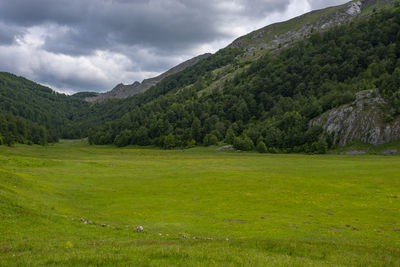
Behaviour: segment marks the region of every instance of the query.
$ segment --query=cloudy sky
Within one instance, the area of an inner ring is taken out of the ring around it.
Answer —
[[[14,73],[49,86],[58,91],[69,93],[81,91],[108,91],[121,82],[128,84],[155,76],[183,61],[206,52],[214,52],[224,47],[240,36],[274,22],[286,20],[312,10],[344,3],[348,0],[168,0],[0,0],[0,70]]]

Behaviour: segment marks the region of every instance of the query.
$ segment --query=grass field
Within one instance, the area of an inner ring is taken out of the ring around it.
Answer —
[[[12,147],[0,147],[0,266],[48,265],[117,266],[318,266],[400,266],[400,157],[369,155],[350,156],[328,155],[264,155],[253,153],[214,153],[215,148],[196,148],[185,152],[130,148],[119,149],[109,146],[89,146],[81,141],[63,141],[59,144],[44,147],[19,145]],[[135,232],[138,225],[144,226],[144,232]],[[86,224],[79,219],[91,220],[94,224]]]

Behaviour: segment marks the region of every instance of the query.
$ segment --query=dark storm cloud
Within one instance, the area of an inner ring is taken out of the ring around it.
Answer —
[[[114,46],[123,44],[127,46],[140,45],[148,46],[169,51],[175,53],[179,50],[191,48],[199,43],[207,43],[219,38],[229,38],[229,33],[219,31],[220,24],[224,22],[225,18],[234,15],[238,19],[245,16],[262,17],[266,16],[270,13],[285,9],[290,1],[267,0],[217,1],[195,1],[161,0],[155,1],[147,0],[141,1],[69,0],[56,1],[52,0],[15,0],[11,1],[3,0],[0,4],[0,19],[7,22],[23,26],[34,26],[52,23],[66,27],[65,31],[47,37],[43,48],[47,50],[59,53],[76,54],[89,54],[95,49],[113,49]]]
[[[24,34],[24,30],[20,27],[8,25],[0,22],[0,45],[7,45],[11,44],[15,42],[16,37],[21,36]]]
[[[14,71],[40,82],[59,88],[65,88],[71,90],[93,90],[102,91],[110,89],[115,84],[121,82],[131,82],[151,77],[189,58],[205,52],[214,52],[241,35],[269,23],[272,16],[274,20],[282,20],[314,8],[343,3],[345,1],[299,0],[144,0],[139,1],[121,0],[0,0],[0,69]]]

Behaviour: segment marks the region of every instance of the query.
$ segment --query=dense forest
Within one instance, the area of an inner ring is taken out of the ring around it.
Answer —
[[[8,73],[0,73],[0,108],[1,112],[0,123],[0,132],[3,137],[3,141],[9,144],[16,142],[21,143],[28,143],[45,144],[48,142],[57,142],[59,138],[74,138],[81,137],[80,133],[73,135],[67,133],[68,125],[72,125],[72,121],[76,120],[75,113],[88,111],[89,104],[80,99],[57,93],[50,89],[21,77],[16,76]]]
[[[313,34],[310,39],[283,50],[277,55],[267,55],[251,64],[246,70],[239,73],[231,80],[208,94],[200,94],[210,79],[203,75],[200,79],[191,79],[188,83],[178,84],[168,87],[173,92],[160,88],[154,89],[149,101],[138,102],[134,109],[116,120],[91,129],[89,135],[89,141],[93,144],[114,144],[118,146],[125,146],[130,144],[145,145],[157,145],[165,148],[193,146],[197,144],[212,145],[222,141],[232,144],[238,149],[245,150],[274,151],[317,152],[322,153],[333,145],[329,134],[321,138],[322,128],[308,128],[309,121],[327,110],[352,101],[356,92],[368,89],[376,89],[392,104],[387,108],[388,120],[400,114],[400,59],[400,9],[380,11],[368,19],[335,28],[326,32]],[[183,86],[193,82],[194,86]],[[170,80],[176,79],[173,75]]]
[[[86,92],[70,97],[53,91],[23,78],[0,72],[0,143],[11,144],[15,142],[43,144],[56,141],[60,138],[77,138],[88,137],[91,144],[139,145],[143,146],[154,145],[166,148],[187,147],[198,145],[214,145],[221,142],[234,145],[235,149],[277,152],[304,152],[323,153],[334,145],[331,136],[318,127],[309,127],[310,121],[328,110],[353,101],[356,93],[368,89],[374,89],[387,99],[389,105],[384,107],[388,123],[400,114],[400,8],[377,11],[368,18],[346,24],[321,33],[313,33],[309,39],[297,43],[274,54],[268,53],[253,62],[243,60],[243,49],[226,48],[182,71],[166,78],[145,92],[125,99],[117,99],[98,104],[84,103],[83,98],[93,94]],[[227,67],[236,71],[216,87],[209,86],[222,77],[217,77],[216,73]]]

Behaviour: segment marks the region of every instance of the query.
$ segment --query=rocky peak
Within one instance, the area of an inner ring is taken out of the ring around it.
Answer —
[[[166,72],[156,77],[143,80],[142,83],[136,81],[130,85],[125,85],[121,83],[114,87],[111,91],[104,93],[99,94],[98,96],[86,98],[85,100],[89,102],[102,102],[109,99],[114,98],[126,98],[133,95],[144,92],[161,81],[165,78],[169,76],[184,70],[189,67],[195,65],[199,60],[204,59],[210,56],[210,52],[205,54],[201,55],[186,61],[172,68]]]

